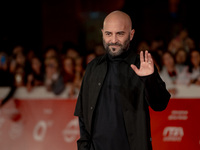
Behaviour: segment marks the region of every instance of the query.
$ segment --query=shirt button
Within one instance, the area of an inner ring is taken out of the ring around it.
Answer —
[[[91,105],[90,109],[93,110],[93,107]]]
[[[98,85],[101,86],[101,83],[99,81]]]

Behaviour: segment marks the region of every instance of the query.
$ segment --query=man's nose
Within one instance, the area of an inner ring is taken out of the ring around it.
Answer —
[[[118,40],[116,35],[113,35],[111,41],[113,42],[111,43],[116,43]]]

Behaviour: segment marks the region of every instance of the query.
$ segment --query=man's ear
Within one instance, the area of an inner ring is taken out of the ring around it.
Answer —
[[[132,40],[134,36],[135,31],[136,30],[132,29],[130,35],[130,40]]]
[[[103,36],[103,31],[105,30],[101,29],[102,34]]]

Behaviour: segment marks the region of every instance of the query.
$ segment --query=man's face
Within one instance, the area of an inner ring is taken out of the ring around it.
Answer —
[[[131,31],[124,25],[120,24],[120,22],[118,23],[114,23],[110,22],[112,23],[106,23],[108,24],[104,25],[104,29],[102,29],[103,37],[103,44],[106,50],[110,55],[114,56],[118,56],[122,54],[123,52],[128,50],[130,43],[131,39],[132,41],[133,33],[130,32],[134,32],[133,30]]]

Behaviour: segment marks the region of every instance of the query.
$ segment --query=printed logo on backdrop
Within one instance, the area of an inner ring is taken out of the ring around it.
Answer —
[[[62,132],[65,142],[70,143],[74,142],[77,138],[79,135],[79,125],[78,120],[79,119],[75,118],[73,119],[67,124],[65,128]]]
[[[168,116],[168,120],[187,120],[188,118],[188,111],[186,110],[172,110],[170,115]]]
[[[53,121],[49,120],[51,121],[46,121],[42,120],[38,122],[34,128],[33,133],[33,138],[37,141],[43,141],[45,137],[47,130],[50,126],[51,128],[53,124]]]
[[[43,120],[40,120],[35,126],[33,130],[33,138],[37,141],[43,141],[45,139],[46,133],[48,129],[48,128],[52,127],[54,122],[51,120],[45,120],[47,121]],[[53,112],[53,110],[49,108],[44,108],[43,110],[43,114],[47,115],[51,115]]]
[[[178,127],[168,126],[170,127],[165,127],[163,131],[163,141],[166,142],[178,142],[182,141],[182,137],[184,136],[184,132],[182,127]]]

